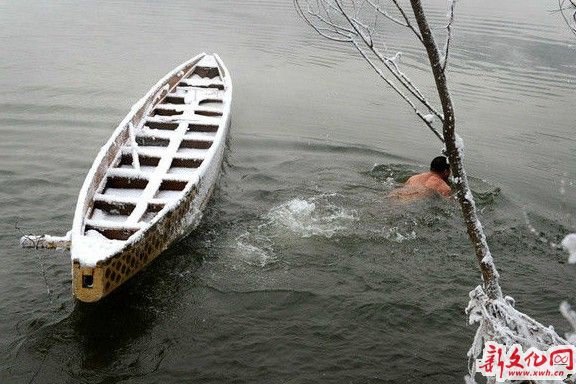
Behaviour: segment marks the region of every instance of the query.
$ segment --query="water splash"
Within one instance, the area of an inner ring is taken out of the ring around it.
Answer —
[[[272,242],[270,238],[260,233],[255,233],[245,232],[236,238],[236,244],[235,248],[239,255],[241,260],[247,264],[259,267],[264,267],[276,262],[278,259],[275,254],[272,246]]]
[[[251,267],[266,268],[281,260],[282,249],[292,247],[296,238],[310,238],[316,236],[327,238],[354,230],[352,223],[358,221],[358,215],[355,210],[343,208],[344,203],[336,201],[343,196],[335,194],[320,194],[311,197],[303,198],[295,198],[274,207],[259,217],[257,221],[252,221],[243,227],[241,231],[227,230],[225,246],[228,250],[226,254],[235,261],[239,261]],[[212,249],[219,248],[216,244],[209,243],[208,247]]]
[[[277,229],[278,230],[288,230],[297,235],[305,238],[315,236],[322,236],[328,238],[345,231],[351,222],[359,220],[356,210],[346,209],[336,205],[329,201],[336,194],[323,194],[306,199],[296,198],[273,208],[262,217],[268,221],[263,226]]]
[[[409,232],[402,233],[398,227],[392,227],[388,228],[383,228],[382,232],[385,239],[393,241],[399,243],[401,243],[406,240],[411,240],[416,239],[417,236],[415,231],[413,230]]]

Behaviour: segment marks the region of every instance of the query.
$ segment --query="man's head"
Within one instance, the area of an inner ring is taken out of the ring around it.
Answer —
[[[448,180],[448,176],[449,177],[451,172],[450,170],[450,166],[446,157],[444,156],[438,156],[432,160],[430,167],[430,171],[440,175],[444,180]]]

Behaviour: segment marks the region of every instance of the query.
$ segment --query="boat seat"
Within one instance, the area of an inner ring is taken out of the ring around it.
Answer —
[[[144,125],[150,127],[156,123],[165,124],[173,124],[177,126],[173,130],[177,129],[178,125],[184,122],[194,124],[214,125],[218,126],[221,119],[219,117],[205,116],[193,114],[192,115],[182,116],[184,115],[161,116],[157,115],[153,117],[147,117],[145,121]],[[164,126],[164,129],[173,129],[168,127]]]
[[[136,134],[136,142],[138,147],[167,147],[170,142],[170,137],[159,137],[159,135],[144,135]]]
[[[170,93],[164,98],[163,103],[168,104],[178,104],[176,105],[187,104],[186,99],[184,95],[175,93]]]
[[[126,204],[136,205],[138,203],[139,199],[127,196],[112,196],[100,193],[96,193],[98,194],[95,194],[94,199],[95,203],[97,202],[101,202],[111,204],[115,204],[119,205]]]
[[[197,78],[193,79],[187,78],[189,79],[182,79],[178,84],[179,87],[189,87],[203,89],[213,89],[224,90],[224,83],[220,80],[216,80],[205,78]],[[190,92],[190,89],[187,90]]]
[[[150,117],[146,118],[143,126],[151,129],[164,130],[168,130],[173,131],[177,129],[179,124],[178,122],[172,122],[158,119],[148,118]]]
[[[105,237],[111,240],[119,240],[123,241],[128,240],[129,237],[141,229],[146,227],[146,224],[142,223],[137,223],[132,225],[128,227],[124,223],[86,219],[85,222],[85,231],[94,230],[98,232]]]
[[[132,179],[144,179],[148,180],[151,172],[146,172],[141,170],[137,170],[133,168],[109,168],[107,172],[107,177],[122,177]]]
[[[189,131],[184,135],[183,139],[186,140],[190,140],[209,141],[213,141],[215,138],[216,133],[214,132],[201,132]]]
[[[162,129],[156,129],[145,126],[137,133],[137,137],[145,138],[150,139],[154,138],[164,140],[170,140],[174,135],[174,131],[170,130]]]
[[[151,147],[153,146],[145,147],[140,147],[140,146],[136,148],[139,158],[145,157],[152,158],[161,158],[166,151],[166,147]],[[128,155],[132,155],[132,148],[129,146],[121,146],[122,156]]]

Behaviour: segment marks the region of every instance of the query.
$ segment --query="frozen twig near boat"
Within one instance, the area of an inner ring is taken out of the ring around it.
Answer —
[[[70,238],[71,232],[68,232],[66,236],[58,237],[59,236],[43,235],[39,236],[35,235],[25,235],[21,237],[20,242],[20,246],[23,248],[46,249],[70,249]]]

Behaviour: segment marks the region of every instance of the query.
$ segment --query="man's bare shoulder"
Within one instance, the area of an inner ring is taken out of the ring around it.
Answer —
[[[451,193],[451,189],[449,185],[443,180],[439,177],[435,176],[437,177],[431,177],[426,181],[426,185],[425,186],[438,192],[445,196],[449,196]]]
[[[424,172],[426,173],[422,173],[411,176],[406,182],[407,185],[424,185],[433,173],[429,172]]]

